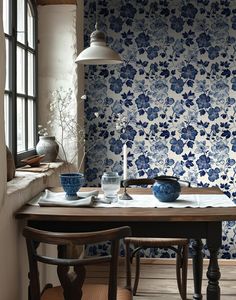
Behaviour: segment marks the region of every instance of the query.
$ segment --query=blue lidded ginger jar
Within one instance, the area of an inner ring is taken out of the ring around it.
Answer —
[[[177,179],[177,178],[169,176],[162,176],[155,178],[156,180],[156,182],[154,183],[152,188],[154,196],[160,201],[163,202],[173,202],[179,197],[181,189],[181,187]]]

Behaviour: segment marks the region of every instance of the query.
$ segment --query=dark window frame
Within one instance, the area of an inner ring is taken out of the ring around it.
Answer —
[[[9,90],[5,90],[4,95],[8,95],[9,99],[8,101],[9,107],[8,115],[9,141],[9,147],[14,157],[17,166],[19,166],[22,159],[36,153],[35,148],[37,140],[37,109],[38,87],[38,82],[37,78],[38,70],[38,49],[37,22],[38,24],[37,6],[35,0],[24,0],[25,25],[24,23],[25,31],[25,37],[24,42],[17,41],[17,1],[13,0],[8,0],[9,6],[9,33],[5,33],[5,37],[9,42],[9,64],[8,66],[9,72],[7,80],[9,80]],[[25,131],[23,135],[25,138],[25,150],[21,152],[17,150],[17,97],[24,99],[24,117]],[[24,93],[17,92],[17,48],[24,49],[24,66],[25,70],[24,79]],[[33,100],[33,140],[34,148],[29,148],[28,141],[28,100]],[[34,95],[29,95],[28,84],[28,55],[30,52],[34,57],[33,83],[34,89]],[[30,7],[34,17],[33,28],[33,48],[28,45],[28,21],[27,14],[28,4]]]

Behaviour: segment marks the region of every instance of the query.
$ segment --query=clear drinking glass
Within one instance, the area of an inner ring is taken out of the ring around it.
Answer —
[[[118,199],[118,192],[120,189],[120,177],[117,172],[105,172],[102,177],[101,182],[101,187],[104,193],[104,197],[107,202],[116,202]]]

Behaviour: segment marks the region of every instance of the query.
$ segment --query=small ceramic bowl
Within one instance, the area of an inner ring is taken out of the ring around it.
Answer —
[[[44,158],[45,155],[35,155],[31,156],[22,160],[21,161],[28,165],[30,165],[32,167],[38,167],[40,165],[40,161]]]

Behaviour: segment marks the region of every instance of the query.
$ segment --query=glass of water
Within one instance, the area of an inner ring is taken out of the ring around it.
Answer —
[[[117,172],[105,172],[102,177],[101,184],[102,191],[104,192],[104,197],[106,202],[110,203],[112,202],[116,202],[118,199],[118,192],[120,189],[120,177]]]

